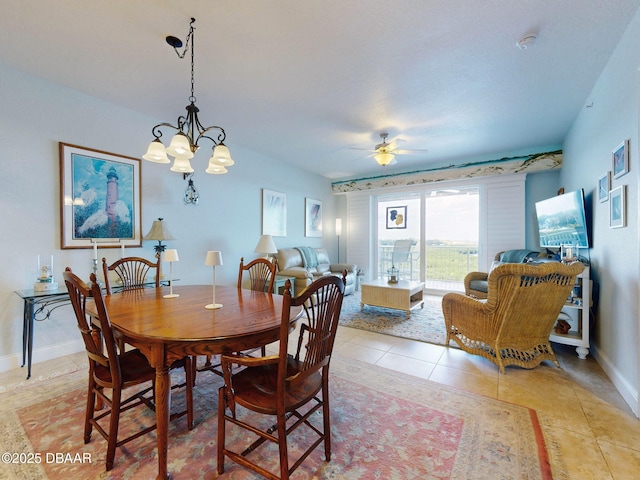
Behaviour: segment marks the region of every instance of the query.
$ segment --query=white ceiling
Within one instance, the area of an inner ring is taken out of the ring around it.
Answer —
[[[203,124],[224,126],[230,151],[236,144],[333,179],[418,169],[463,161],[531,153],[561,144],[580,108],[589,103],[588,95],[639,4],[640,0],[313,0],[133,0],[3,0],[0,18],[0,63],[172,123],[184,112],[190,91],[190,59],[181,60],[163,39],[170,34],[185,40],[191,17],[195,17],[195,93]],[[405,140],[400,146],[406,149],[429,149],[426,153],[399,156],[397,164],[382,170],[367,153],[350,147],[374,148],[382,131]],[[516,42],[528,32],[538,34],[537,42],[525,51],[516,47]],[[149,124],[149,138],[140,139],[140,155],[152,138]]]

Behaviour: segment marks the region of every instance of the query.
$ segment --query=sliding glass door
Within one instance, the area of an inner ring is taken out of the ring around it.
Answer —
[[[425,288],[434,290],[463,291],[464,276],[469,272],[478,270],[479,214],[479,198],[477,185],[463,188],[435,189],[425,194],[425,208],[424,212],[425,230],[424,274]]]
[[[420,268],[420,247],[422,235],[422,195],[417,193],[378,196],[377,211],[377,278],[387,278],[392,268],[397,269],[401,279],[412,280],[417,280],[421,279]]]
[[[416,193],[401,193],[377,196],[377,249],[376,253],[377,277],[388,278],[391,269],[397,270],[400,279],[424,281],[426,289],[441,290],[463,290],[463,281],[465,274],[478,268],[479,214],[478,186],[468,186],[463,188],[433,189]]]

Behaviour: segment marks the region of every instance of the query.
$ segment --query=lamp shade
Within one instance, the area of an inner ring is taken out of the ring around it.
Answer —
[[[271,235],[262,235],[254,251],[257,253],[268,254],[274,254],[278,251],[276,246]]]
[[[170,163],[170,161],[166,154],[166,150],[160,139],[156,139],[151,142],[145,155],[144,154],[142,158],[156,163],[160,163],[165,164]]]
[[[164,253],[164,261],[167,262],[175,262],[179,261],[179,257],[178,254],[177,249],[166,249]]]
[[[335,233],[337,236],[341,236],[342,234],[342,219],[340,218],[336,218],[335,223]]]
[[[384,166],[388,165],[393,162],[394,158],[394,155],[390,153],[382,152],[375,155],[374,154],[374,159],[376,160],[378,164]]]
[[[235,162],[231,158],[230,152],[226,146],[222,143],[215,146],[213,150],[213,154],[210,161],[218,164],[224,166],[232,166]]]
[[[209,165],[205,172],[209,174],[224,174],[228,172],[228,170],[223,166],[218,164],[214,161],[212,156],[210,160]]]
[[[169,147],[167,147],[166,152],[170,155],[176,157],[180,157],[188,159],[193,158],[194,154],[191,148],[190,139],[183,133],[179,131],[172,139]]]
[[[189,158],[181,156],[176,156],[173,164],[170,170],[175,172],[184,173],[193,173],[194,171],[190,163]]]
[[[168,240],[173,240],[175,239],[168,230],[168,229],[162,218],[157,219],[159,220],[154,220],[151,228],[149,232],[145,235],[144,240],[155,240],[159,241]]]
[[[207,266],[216,266],[223,265],[222,256],[220,251],[208,251],[207,254],[205,262],[206,267]]]

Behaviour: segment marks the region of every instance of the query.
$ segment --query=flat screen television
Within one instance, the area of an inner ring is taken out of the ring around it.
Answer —
[[[559,248],[563,245],[571,245],[581,248],[589,248],[589,240],[586,219],[584,195],[583,189],[574,191],[557,196],[535,203],[539,235],[540,247],[551,247]]]

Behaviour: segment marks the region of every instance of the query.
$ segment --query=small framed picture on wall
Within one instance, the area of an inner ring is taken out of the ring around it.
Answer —
[[[628,173],[629,169],[629,139],[627,139],[617,146],[612,153],[612,162],[613,178],[615,179],[620,177]]]
[[[609,192],[611,189],[611,172],[607,171],[606,173],[598,178],[598,189],[597,196],[599,202],[606,202],[609,198]]]
[[[610,211],[610,228],[620,228],[626,226],[626,208],[625,185],[622,185],[612,190],[609,195]]]
[[[309,198],[305,198],[305,237],[322,237],[322,201]]]
[[[386,220],[386,229],[407,229],[407,206],[398,206],[396,207],[387,207]]]

